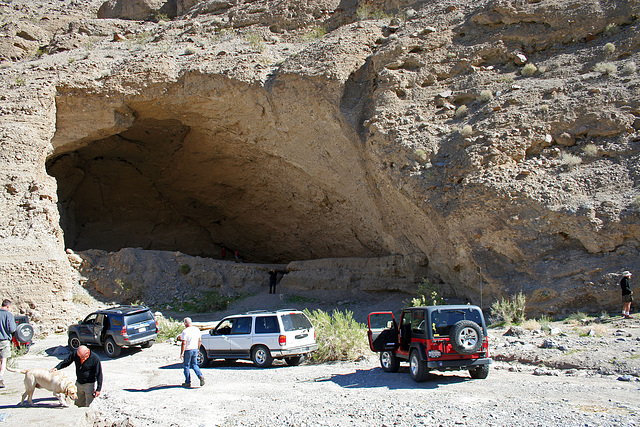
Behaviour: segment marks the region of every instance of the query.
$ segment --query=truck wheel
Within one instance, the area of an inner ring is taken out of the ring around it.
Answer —
[[[112,337],[108,337],[105,342],[104,345],[104,350],[107,356],[111,358],[114,358],[119,356],[121,352],[121,347],[116,344]]]
[[[479,351],[482,345],[482,337],[483,335],[481,327],[475,322],[468,320],[460,320],[452,326],[450,333],[450,341],[453,348],[457,353],[467,355],[473,354]]]
[[[413,350],[410,356],[410,372],[412,377],[414,381],[419,382],[423,382],[427,379],[428,375],[428,369],[425,361],[420,360],[417,350]]]
[[[77,350],[80,345],[82,345],[82,344],[77,334],[74,333],[69,336],[68,342],[68,346],[73,350]]]
[[[396,356],[395,352],[389,351],[384,351],[380,353],[380,363],[383,371],[393,373],[397,372],[399,368],[399,361]]]
[[[203,347],[199,347],[198,353],[196,357],[196,362],[199,368],[206,368],[209,364],[209,360],[206,351]]]
[[[470,376],[474,379],[486,379],[488,375],[489,371],[489,365],[482,365],[470,370],[469,369]]]
[[[303,360],[303,356],[294,356],[290,357],[285,357],[285,362],[290,366],[298,366],[301,362]]]
[[[263,368],[267,368],[271,366],[273,359],[268,348],[262,345],[258,345],[252,350],[251,357],[254,364],[258,367]]]

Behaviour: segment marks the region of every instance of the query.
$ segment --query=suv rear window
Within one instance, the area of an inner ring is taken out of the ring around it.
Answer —
[[[255,322],[255,333],[259,334],[278,333],[280,332],[278,322],[276,316],[264,316],[262,317],[256,317]]]
[[[135,313],[128,315],[125,316],[125,320],[128,325],[140,323],[148,321],[153,320],[153,316],[151,312],[149,311],[145,311],[141,312]]]
[[[305,329],[311,329],[312,325],[306,316],[302,313],[291,313],[289,314],[282,315],[282,319],[283,327],[285,331],[293,331]]]

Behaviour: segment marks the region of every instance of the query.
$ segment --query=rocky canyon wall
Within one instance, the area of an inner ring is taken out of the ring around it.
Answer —
[[[291,288],[410,292],[424,276],[448,293],[488,307],[494,299],[524,291],[533,313],[617,309],[619,272],[638,268],[638,144],[640,140],[639,5],[637,1],[486,1],[477,2],[329,1],[79,2],[34,8],[25,0],[3,7],[3,16],[14,16],[13,23],[4,22],[0,80],[4,94],[0,100],[3,202],[0,250],[3,293],[16,300],[24,312],[56,319],[72,307],[72,287],[79,280],[64,251],[108,251],[117,258],[123,248],[140,248],[161,259],[177,251],[188,256],[214,259],[237,250],[244,262],[288,265]],[[111,284],[118,278],[111,273],[99,280]],[[376,270],[382,278],[366,288]],[[251,287],[239,278],[236,288]]]

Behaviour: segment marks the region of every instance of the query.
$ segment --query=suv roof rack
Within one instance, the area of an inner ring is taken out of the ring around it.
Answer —
[[[278,309],[277,312],[294,311],[299,311],[298,309],[292,308],[285,308],[283,309]]]
[[[270,311],[266,310],[250,310],[252,311],[248,311],[244,314],[250,314],[263,313],[267,313]]]

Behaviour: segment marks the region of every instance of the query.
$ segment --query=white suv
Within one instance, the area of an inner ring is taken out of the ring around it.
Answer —
[[[206,367],[211,359],[224,359],[230,361],[238,359],[250,359],[257,367],[266,368],[272,365],[273,359],[284,359],[288,365],[295,366],[299,364],[305,355],[318,349],[318,345],[315,339],[315,331],[310,321],[302,311],[288,309],[273,312],[263,311],[252,311],[245,314],[228,316],[221,320],[215,328],[202,334],[202,345],[199,351],[197,362],[200,367]]]

